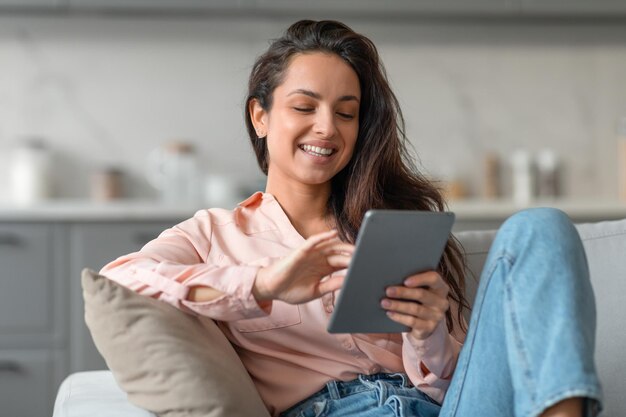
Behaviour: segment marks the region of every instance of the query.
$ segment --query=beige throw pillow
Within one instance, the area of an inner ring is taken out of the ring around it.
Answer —
[[[261,417],[269,415],[247,372],[227,339],[211,319],[189,315],[164,302],[140,295],[86,268],[82,273],[82,282],[85,305],[85,319],[96,345],[120,386],[128,395],[129,400],[138,406],[162,416],[215,417]]]

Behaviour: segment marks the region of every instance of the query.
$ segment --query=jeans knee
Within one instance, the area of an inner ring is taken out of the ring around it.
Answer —
[[[542,251],[552,256],[558,253],[565,254],[570,257],[577,257],[586,259],[584,247],[577,230],[571,220],[563,211],[552,208],[533,208],[523,210],[515,214],[505,221],[498,232],[502,237],[502,242],[508,250],[514,247],[518,249],[525,247],[533,247],[537,251]]]
[[[552,235],[556,237],[562,237],[565,235],[577,234],[576,230],[567,214],[560,210],[555,208],[531,208],[519,211],[507,219],[503,224],[501,228],[507,229],[512,228],[518,230],[529,232],[532,234],[539,233]]]

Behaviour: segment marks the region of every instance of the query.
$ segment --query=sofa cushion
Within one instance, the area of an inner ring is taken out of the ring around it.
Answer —
[[[85,301],[85,319],[95,343],[119,385],[128,395],[130,402],[142,408],[167,417],[178,417],[265,416],[269,415],[248,374],[231,345],[214,322],[210,318],[192,316],[160,301],[140,295],[90,270],[84,270],[82,276],[83,293]]]
[[[468,231],[460,232],[455,235],[462,247],[465,254],[466,266],[465,294],[468,301],[472,306],[475,297],[480,277],[488,252],[495,237],[496,230],[490,230],[488,231]],[[469,318],[471,314],[469,310],[464,310],[465,319],[469,322]]]
[[[90,371],[74,373],[68,376],[59,387],[54,408],[53,417],[154,417],[153,413],[133,405],[128,401],[127,396],[116,383],[110,371]]]
[[[603,388],[605,399],[603,416],[626,416],[626,404],[623,400],[625,390],[624,375],[626,375],[626,362],[623,357],[626,350],[626,333],[623,328],[626,321],[626,314],[624,308],[626,289],[626,220],[620,220],[578,225],[578,231],[583,241],[591,275],[591,279],[596,300],[597,320],[596,345],[596,364]]]

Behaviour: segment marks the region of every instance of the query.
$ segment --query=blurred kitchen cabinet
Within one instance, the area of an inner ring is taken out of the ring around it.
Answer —
[[[65,277],[65,261],[64,231],[57,225],[42,223],[28,223],[0,222],[0,310],[0,403],[2,407],[2,415],[21,417],[43,417],[49,415],[54,399],[55,389],[65,375],[67,354],[66,346],[67,332],[66,323],[67,289]]]
[[[626,0],[526,0],[519,0],[521,3],[521,10],[522,14],[534,14],[558,16],[570,15],[577,16],[593,15],[610,17],[611,16],[623,16],[626,12]]]
[[[58,368],[63,360],[57,352],[38,349],[21,349],[19,350],[0,350],[0,403],[2,407],[1,415],[15,417],[50,417],[56,393]]]
[[[18,339],[14,345],[47,343],[55,331],[55,320],[61,317],[54,315],[56,298],[50,297],[56,284],[60,284],[51,267],[53,263],[53,232],[50,226],[45,224],[0,224],[0,291],[0,332],[3,336],[0,345],[4,345],[9,340]]]
[[[165,229],[182,220],[166,216],[164,220],[133,221],[129,220],[108,220],[76,221],[65,219],[44,219],[16,221],[6,218],[0,221],[0,322],[0,415],[15,417],[46,417],[51,414],[57,389],[63,379],[71,372],[106,368],[84,323],[84,312],[80,279],[81,270],[86,267],[98,270],[105,264],[119,256],[139,249]]]
[[[128,10],[151,12],[172,12],[215,11],[239,11],[250,7],[253,0],[65,0],[69,4],[70,8],[77,9],[109,10],[130,11]]]
[[[17,10],[24,9],[26,10],[36,8],[38,9],[43,8],[49,8],[53,9],[64,5],[66,0],[0,0],[0,9],[4,8]]]
[[[540,17],[545,16],[560,17],[583,16],[612,17],[626,17],[626,0],[437,0],[272,0],[0,0],[0,13],[4,11],[39,12],[97,12],[140,15],[145,14],[205,14],[218,13],[253,16],[260,15],[272,15],[319,18],[340,18],[358,16],[381,18],[392,16],[413,17],[445,16],[460,17]]]
[[[373,0],[210,0],[75,0],[67,0],[72,9],[84,9],[147,12],[191,12],[195,11],[206,12],[235,12],[245,14],[253,14],[260,13],[286,15],[310,14],[314,16],[329,15],[349,16],[357,14],[371,16],[397,14],[395,15],[418,14],[471,14],[476,13],[483,14],[502,13],[514,11],[517,0],[392,0],[385,1]]]
[[[369,15],[373,17],[392,14],[405,16],[412,15],[448,14],[452,15],[461,14],[496,14],[509,13],[516,10],[517,0],[390,0],[386,1],[374,0],[319,0],[315,1],[305,0],[256,0],[256,7],[261,11],[283,12],[287,11],[319,14],[330,13],[339,13],[343,16],[353,15]]]
[[[178,222],[173,221],[169,222],[156,222],[115,222],[77,223],[69,225],[70,281],[70,326],[71,330],[70,341],[70,361],[69,366],[71,372],[89,370],[106,369],[105,363],[95,346],[84,322],[84,307],[80,277],[82,268],[88,268],[98,271],[106,264],[122,255],[139,250],[144,244],[158,236],[159,233]]]

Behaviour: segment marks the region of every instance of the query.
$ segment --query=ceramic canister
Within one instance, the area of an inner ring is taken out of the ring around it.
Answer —
[[[37,138],[30,138],[19,143],[13,151],[10,166],[10,174],[11,192],[12,200],[19,204],[31,204],[36,203],[51,197],[52,193],[51,175],[52,167],[52,156],[50,151],[43,141]]]

